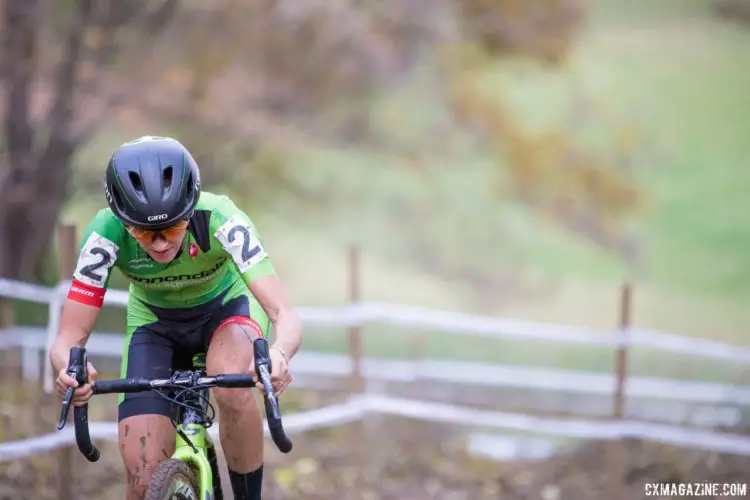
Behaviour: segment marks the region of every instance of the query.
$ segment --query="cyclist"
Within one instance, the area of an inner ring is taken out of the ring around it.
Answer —
[[[127,333],[121,377],[168,378],[174,369],[190,369],[193,354],[205,351],[207,373],[245,373],[253,368],[253,340],[274,326],[275,341],[270,350],[274,390],[280,394],[291,381],[288,364],[301,342],[301,324],[251,220],[227,197],[201,191],[199,169],[189,151],[176,139],[145,136],[118,147],[106,167],[105,194],[109,207],[99,211],[86,230],[71,286],[63,309],[60,328],[49,359],[57,375],[56,390],[61,396],[68,387],[77,387],[77,382],[66,374],[70,347],[86,343],[100,311],[113,266],[118,268],[130,280],[127,313]],[[120,395],[118,410],[119,446],[127,474],[128,499],[142,499],[154,469],[174,452],[175,440],[168,402],[153,392]],[[212,393],[219,408],[220,440],[226,458],[233,492],[236,499],[259,499],[263,473],[262,417],[250,390],[216,388]],[[84,404],[92,394],[91,387],[97,372],[89,362],[89,382],[76,390],[74,405]]]

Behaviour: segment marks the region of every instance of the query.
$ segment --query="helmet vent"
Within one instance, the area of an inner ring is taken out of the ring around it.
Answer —
[[[163,176],[162,189],[163,197],[168,196],[172,186],[173,176],[173,167],[170,165],[163,170]]]
[[[121,196],[118,190],[116,189],[111,189],[111,193],[113,198],[114,203],[117,209],[122,212],[125,210],[125,205]]]
[[[134,190],[140,194],[143,194],[144,190],[142,182],[140,176],[135,172],[131,171],[129,174],[129,178],[133,186]]]
[[[194,178],[191,172],[188,177],[187,181],[186,190],[186,199],[191,200],[194,196],[195,191],[194,188]]]

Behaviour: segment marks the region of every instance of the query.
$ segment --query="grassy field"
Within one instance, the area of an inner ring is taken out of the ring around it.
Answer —
[[[646,151],[639,156],[639,174],[650,200],[650,207],[636,223],[645,248],[645,258],[637,272],[636,315],[638,324],[746,343],[750,314],[746,305],[750,292],[750,206],[745,191],[750,182],[750,151],[746,139],[750,133],[750,116],[745,112],[750,106],[750,71],[740,62],[750,57],[750,32],[746,28],[717,20],[707,7],[710,2],[635,2],[619,5],[599,1],[586,36],[581,40],[569,72],[554,72],[509,65],[499,68],[496,80],[505,95],[512,95],[518,111],[533,124],[557,120],[572,99],[582,94],[610,114],[629,122],[646,140]],[[564,236],[556,240],[546,240],[532,258],[545,272],[565,275],[577,290],[566,304],[590,304],[624,272],[621,266],[592,250],[581,251]],[[544,303],[543,308],[554,311],[556,306]],[[538,315],[529,310],[523,315]]]
[[[648,208],[635,222],[645,251],[633,278],[635,282],[634,324],[748,345],[750,282],[750,202],[748,198],[750,150],[746,138],[750,136],[750,69],[750,30],[715,19],[704,0],[647,2],[596,2],[589,26],[566,70],[554,71],[518,61],[501,64],[487,81],[505,95],[531,127],[559,120],[574,99],[583,96],[609,114],[627,122],[646,140],[638,157],[638,175],[650,200]],[[329,205],[335,208],[323,215],[283,198],[266,213],[253,216],[296,303],[303,305],[343,305],[347,296],[347,242],[378,242],[364,245],[362,266],[363,298],[473,312],[479,311],[523,319],[584,325],[607,329],[616,325],[619,285],[630,274],[620,260],[582,239],[523,215],[524,207],[512,206],[527,227],[511,261],[499,254],[497,266],[526,268],[526,276],[539,282],[537,294],[506,297],[494,307],[478,306],[456,285],[417,269],[408,258],[394,258],[388,246],[397,246],[405,234],[390,233],[386,213],[392,194],[410,190],[416,181],[369,152],[315,149],[292,158],[311,184],[341,183]],[[428,335],[428,354],[432,356],[609,370],[614,356],[605,350],[477,340],[454,346],[442,334]],[[645,352],[635,354],[633,368],[642,374],[734,379],[744,373],[742,367],[696,362]],[[405,339],[410,332],[374,326],[368,329],[368,353],[400,356],[409,353]],[[310,329],[306,344],[308,349],[344,350],[345,334],[316,327]],[[449,190],[451,183],[462,182],[468,198],[479,180],[473,178],[470,164],[460,171],[448,171],[432,188]],[[63,216],[82,223],[92,215],[99,201],[79,201],[68,206]],[[462,241],[469,246],[486,222],[487,214],[472,206],[466,209],[466,220],[479,225]],[[116,328],[124,316],[117,314],[103,319],[104,328]]]

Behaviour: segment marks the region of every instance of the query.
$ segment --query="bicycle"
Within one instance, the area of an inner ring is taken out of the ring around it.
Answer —
[[[193,370],[175,371],[169,379],[130,378],[96,381],[93,386],[93,394],[132,393],[153,390],[172,403],[172,423],[177,431],[175,453],[158,466],[153,475],[146,492],[146,500],[223,500],[223,496],[214,441],[206,431],[213,423],[215,411],[209,400],[208,389],[214,387],[237,388],[255,388],[255,382],[250,374],[222,374],[208,377],[205,371],[205,352],[193,357]],[[254,341],[254,361],[257,375],[264,388],[264,403],[267,422],[273,441],[281,452],[290,453],[292,445],[284,430],[278,403],[271,384],[269,351],[267,341],[260,337]],[[100,459],[100,453],[91,441],[88,425],[88,404],[74,408],[74,428],[77,447],[87,460],[94,463]],[[70,349],[70,359],[66,372],[82,385],[87,381],[87,358],[85,347],[75,346]],[[64,396],[60,420],[57,429],[62,430],[65,426],[74,392],[74,388],[69,388]],[[166,391],[176,391],[173,397]]]

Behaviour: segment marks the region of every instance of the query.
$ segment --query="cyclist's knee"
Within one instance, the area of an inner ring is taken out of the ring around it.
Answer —
[[[129,498],[140,498],[145,490],[154,471],[163,460],[170,457],[174,451],[175,439],[172,425],[168,418],[161,415],[138,415],[124,419],[120,422],[118,428],[120,453],[126,470]]]
[[[214,388],[212,391],[220,412],[246,413],[257,408],[252,393],[250,389],[222,388]]]
[[[258,330],[247,324],[231,323],[219,329],[213,334],[208,348],[206,360],[206,369],[209,374],[224,373],[235,373],[247,371],[253,359],[253,342],[258,336]]]
[[[255,330],[243,324],[230,324],[215,332],[207,353],[206,369],[209,374],[247,373],[253,361],[253,340],[257,338]],[[250,406],[255,407],[255,402],[250,390],[246,390],[230,388],[213,388],[213,395],[221,412],[247,412]]]

